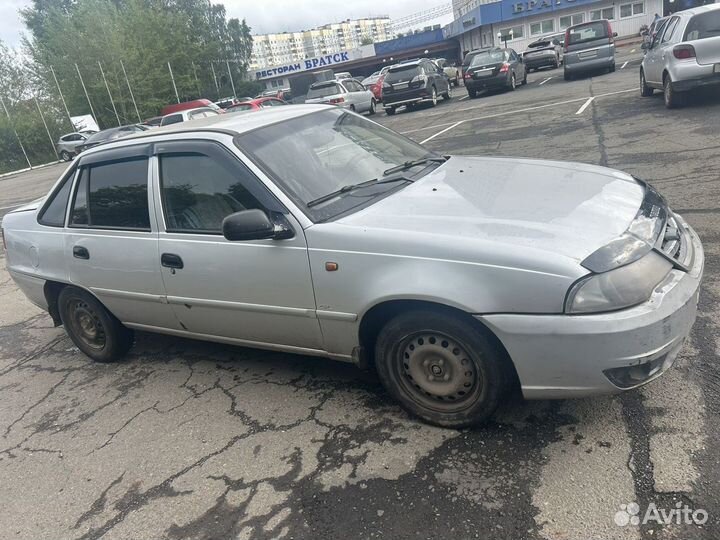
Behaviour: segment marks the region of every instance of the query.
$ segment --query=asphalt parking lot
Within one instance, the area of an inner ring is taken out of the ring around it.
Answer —
[[[660,95],[641,99],[637,86],[640,51],[620,50],[616,73],[564,82],[561,69],[535,72],[515,92],[468,99],[460,86],[449,103],[389,117],[379,113],[375,119],[444,154],[480,154],[580,161],[623,169],[654,184],[699,233],[707,253],[698,321],[674,368],[656,382],[621,396],[581,400],[524,402],[518,397],[509,398],[490,424],[456,432],[427,426],[407,416],[388,398],[374,377],[350,366],[317,359],[141,334],[127,361],[112,365],[91,364],[49,318],[30,304],[0,267],[0,537],[22,539],[109,538],[335,538],[670,539],[718,539],[720,530],[720,266],[720,98],[702,94],[685,108],[667,111]],[[59,165],[0,180],[0,214],[47,191],[62,169]],[[708,513],[704,524],[618,525],[628,504],[636,502],[643,511],[652,503],[666,512],[684,505]]]

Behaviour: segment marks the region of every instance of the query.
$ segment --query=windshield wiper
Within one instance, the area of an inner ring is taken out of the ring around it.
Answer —
[[[328,201],[341,195],[358,189],[370,186],[392,183],[402,181],[409,183],[415,182],[414,180],[404,175],[398,175],[381,179],[377,178],[354,184],[344,186],[337,190],[310,201],[305,205],[308,207],[313,207]]]
[[[384,171],[383,175],[386,176],[390,175],[394,173],[407,170],[413,167],[434,162],[443,163],[448,160],[446,157],[439,156],[435,157],[428,157],[411,161],[408,161],[404,163],[394,167],[392,167]]]

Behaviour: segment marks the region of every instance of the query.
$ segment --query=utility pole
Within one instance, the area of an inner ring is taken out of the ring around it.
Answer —
[[[75,128],[63,95],[58,82],[56,75],[52,66],[50,66],[50,69],[57,87],[62,103],[64,107],[72,128],[74,130]]]
[[[98,59],[98,65],[106,87],[107,92],[109,97],[119,126],[121,125],[120,119],[113,99],[111,94],[107,80],[105,76],[104,71],[101,64]]]
[[[233,94],[233,98],[237,97],[232,75],[232,73],[230,67],[229,60],[226,60],[226,62],[228,73],[230,80]]]
[[[76,70],[80,79],[82,87],[86,96],[93,118],[97,123],[99,120],[96,115],[91,102],[85,85],[82,77],[77,63],[75,63]]]
[[[37,97],[33,96],[35,102],[42,121],[46,130],[51,146],[56,156],[59,161],[59,156],[55,145],[51,135],[47,124],[45,120],[38,102]]]
[[[125,77],[126,81],[130,94],[136,113],[138,120],[139,123],[142,123],[142,120],[138,110],[135,98],[129,82],[129,81],[124,65],[124,64],[121,59],[120,61],[121,67]]]
[[[176,86],[175,81],[170,63],[169,61],[168,63],[167,63],[172,82],[174,90],[176,95],[177,103],[181,103],[180,102],[178,91]]]
[[[32,166],[24,147],[11,119],[9,112],[1,96],[0,97],[0,102],[16,137],[26,160],[30,169],[32,169]]]
[[[198,97],[201,97],[202,92],[197,74],[196,66],[195,66],[194,62],[191,62],[192,66],[197,89],[198,93]]]
[[[213,63],[211,60],[210,66],[211,64],[211,69],[213,74],[214,82],[216,87],[217,99],[220,99],[219,87],[217,78]]]

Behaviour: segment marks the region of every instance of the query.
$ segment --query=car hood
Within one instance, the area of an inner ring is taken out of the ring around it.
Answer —
[[[537,259],[550,254],[571,259],[577,263],[624,232],[636,216],[646,189],[629,174],[607,168],[579,163],[510,158],[454,157],[414,183],[364,209],[335,221],[338,225],[374,230],[393,231],[402,237],[445,245],[463,245],[465,251],[469,242],[482,249],[481,244],[492,245],[495,252],[499,249],[534,253]]]

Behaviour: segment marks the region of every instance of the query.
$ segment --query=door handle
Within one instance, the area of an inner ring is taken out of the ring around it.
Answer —
[[[161,256],[161,265],[164,267],[170,268],[174,270],[177,269],[183,269],[184,265],[183,261],[179,255],[168,253],[163,253]]]
[[[89,252],[85,247],[79,246],[74,246],[73,249],[73,257],[76,258],[80,259],[87,260],[90,258]]]

